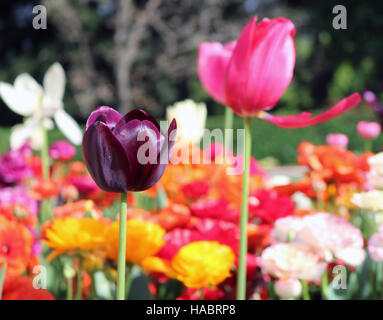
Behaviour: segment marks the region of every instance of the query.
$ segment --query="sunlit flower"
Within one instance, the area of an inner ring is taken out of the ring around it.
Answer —
[[[21,275],[25,271],[30,258],[33,239],[32,235],[26,227],[18,222],[9,220],[0,214],[0,266],[7,262],[7,274],[12,276],[15,275]]]
[[[291,279],[298,279],[314,281],[320,279],[321,276],[326,268],[327,264],[321,261],[320,257],[305,247],[289,243],[278,243],[267,248],[262,252],[261,261],[261,267],[263,272],[283,280]]]
[[[358,207],[362,209],[369,210],[376,212],[380,212],[383,211],[383,191],[377,190],[371,190],[371,191],[359,193],[354,194],[351,199],[351,202]]]
[[[127,220],[126,247],[126,260],[131,263],[136,264],[140,264],[145,258],[156,254],[161,248],[165,242],[164,239],[165,230],[158,225],[150,222],[131,219]],[[106,234],[106,239],[108,239],[108,243],[106,246],[106,253],[109,258],[117,260],[118,256],[118,248],[119,226],[119,222],[114,222],[109,227]]]
[[[154,271],[163,272],[171,278],[174,278],[184,283],[186,287],[195,288],[200,288],[217,285],[223,281],[231,275],[230,270],[234,263],[235,258],[235,254],[228,246],[222,245],[214,241],[197,241],[186,245],[181,248],[170,262],[156,257],[151,257],[144,260],[143,265],[144,269]]]
[[[105,245],[106,239],[106,234],[108,223],[104,220],[98,220],[91,218],[84,218],[78,219],[70,217],[65,217],[67,218],[54,220],[51,224],[44,228],[43,233],[43,242],[53,250],[47,259],[51,260],[64,253],[68,254],[72,254],[83,251],[88,251],[103,248]]]
[[[178,128],[177,137],[177,142],[189,144],[188,143],[198,144],[203,136],[204,132],[207,113],[207,109],[205,103],[197,103],[190,99],[189,99],[175,103],[173,106],[167,107],[166,112],[167,119],[169,122],[176,118]]]
[[[0,95],[8,107],[16,113],[27,118],[24,123],[13,127],[10,139],[11,148],[16,149],[22,145],[25,141],[30,140],[33,148],[37,150],[41,148],[43,138],[41,126],[43,126],[47,129],[53,129],[53,123],[51,119],[53,117],[61,132],[73,143],[77,145],[81,144],[82,135],[81,130],[75,120],[69,114],[64,111],[63,100],[65,85],[65,74],[62,66],[58,63],[54,63],[46,72],[43,82],[44,86],[42,88],[29,74],[23,73],[16,78],[13,86],[7,83],[0,82]]]

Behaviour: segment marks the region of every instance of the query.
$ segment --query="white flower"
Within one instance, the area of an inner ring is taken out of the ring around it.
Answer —
[[[266,187],[268,188],[272,188],[278,186],[282,186],[287,185],[291,183],[291,179],[289,176],[283,175],[273,175],[275,176],[271,176],[266,183]]]
[[[14,85],[2,82],[0,82],[0,96],[11,110],[20,115],[26,117],[25,123],[17,125],[12,128],[10,142],[12,150],[20,147],[26,140],[30,140],[33,148],[37,149],[41,148],[43,136],[42,128],[48,130],[53,128],[53,123],[51,119],[53,118],[61,132],[74,144],[79,145],[82,139],[82,132],[75,120],[69,114],[64,111],[63,100],[65,85],[65,74],[62,66],[58,63],[54,63],[47,71],[44,77],[43,83],[43,87],[36,82],[29,74],[24,73],[18,76],[15,80]]]
[[[304,222],[303,218],[299,217],[291,216],[289,216],[284,218],[280,218],[275,221],[273,229],[271,234],[273,239],[277,241],[285,242],[289,242],[295,239],[296,235],[299,230],[303,228],[304,224]]]
[[[281,298],[284,299],[288,299],[295,298],[300,296],[302,291],[302,286],[300,281],[296,279],[292,278],[288,278],[290,279],[283,280],[279,280],[275,281],[274,286],[275,293]]]
[[[307,248],[298,244],[288,243],[279,243],[267,247],[262,253],[260,264],[263,272],[269,274],[282,280],[291,279],[297,279],[314,281],[319,280],[321,276],[327,267],[327,263],[321,261],[320,257]]]
[[[374,156],[368,158],[368,162],[369,166],[381,175],[383,175],[383,152],[382,152],[380,153],[379,153]]]
[[[309,210],[313,209],[313,207],[312,200],[303,193],[298,191],[299,192],[295,192],[292,196],[293,201],[295,202],[296,208],[303,210]]]
[[[371,191],[359,193],[354,194],[351,199],[350,199],[353,204],[362,209],[369,210],[376,212],[382,212],[383,210],[383,191],[375,190],[371,190]]]
[[[207,109],[204,103],[197,103],[190,99],[189,99],[175,103],[173,106],[167,107],[167,120],[170,121],[175,118],[177,122],[177,140],[183,143],[189,143],[198,144],[203,136],[204,132],[207,114]]]

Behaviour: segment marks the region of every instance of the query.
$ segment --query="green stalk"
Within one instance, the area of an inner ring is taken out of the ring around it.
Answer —
[[[67,279],[67,300],[73,300],[73,283],[72,278],[68,278],[70,279]]]
[[[303,280],[301,281],[302,285],[302,292],[303,300],[310,300],[309,287],[307,280]]]
[[[93,300],[98,300],[96,285],[96,280],[95,273],[97,272],[92,272],[91,279],[92,283],[91,281],[91,295]]]
[[[49,146],[48,141],[48,136],[47,131],[41,123],[42,139],[42,145],[40,150],[40,154],[42,165],[42,175],[44,180],[50,179],[49,178],[49,170],[50,166],[49,162],[48,147]],[[40,223],[42,224],[51,218],[51,204],[50,199],[43,199],[41,203],[40,214]]]
[[[232,129],[233,127],[234,114],[232,110],[228,107],[226,107],[225,110],[225,114],[224,119],[225,129]]]
[[[125,292],[126,294],[126,298],[129,299],[130,289],[131,289],[132,277],[132,271],[133,265],[128,265],[127,269],[126,278],[126,288]]]
[[[204,300],[204,289],[202,286],[199,290],[200,294],[199,300]]]
[[[245,300],[246,296],[246,265],[247,243],[247,233],[246,228],[248,221],[248,199],[249,187],[248,183],[249,175],[249,167],[251,152],[251,126],[252,118],[248,117],[249,118],[244,118],[244,128],[245,132],[244,151],[244,170],[243,174],[242,195],[241,211],[240,222],[240,242],[239,261],[238,268],[237,291],[237,300]]]
[[[2,298],[2,292],[4,280],[6,272],[7,264],[8,263],[4,262],[2,268],[0,270],[0,301]]]
[[[80,256],[78,259],[78,265],[77,282],[77,287],[76,296],[76,300],[82,300],[82,269],[83,271],[82,264],[82,259]]]
[[[321,288],[322,300],[328,300],[328,276],[327,269],[323,274],[321,278]]]
[[[125,300],[125,282],[126,260],[126,242],[127,220],[127,193],[121,193],[120,208],[119,238],[118,261],[117,289],[117,293],[116,298],[118,300]]]
[[[373,139],[364,139],[364,146],[365,152],[368,152],[372,151]]]

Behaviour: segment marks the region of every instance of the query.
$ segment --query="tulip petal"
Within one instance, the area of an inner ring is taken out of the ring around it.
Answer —
[[[96,184],[103,190],[111,192],[127,192],[128,179],[130,164],[128,160],[124,149],[121,144],[106,124],[100,121],[95,121],[85,132],[82,147],[84,158],[89,171]]]
[[[279,127],[289,129],[302,128],[315,125],[329,120],[336,117],[345,112],[357,106],[361,101],[361,96],[357,93],[355,93],[343,99],[335,105],[321,114],[316,116],[312,117],[312,113],[308,112],[303,112],[297,115],[281,116],[277,116],[266,113],[262,114],[261,118]]]
[[[21,147],[30,137],[32,133],[32,127],[21,124],[19,124],[12,127],[11,131],[10,142],[10,146],[12,150],[15,150]]]
[[[85,131],[97,120],[102,122],[108,125],[109,126],[107,127],[114,128],[116,124],[120,121],[122,117],[121,114],[114,109],[107,106],[101,106],[92,112],[89,117],[86,124]]]
[[[224,105],[226,104],[224,92],[224,76],[235,46],[236,42],[234,41],[224,45],[216,42],[212,43],[207,42],[200,44],[198,51],[198,59],[197,66],[199,79],[207,92],[218,102]]]
[[[26,73],[22,73],[24,74],[21,74],[15,79],[14,86],[17,90],[24,91],[26,91],[32,93],[39,98],[43,95],[43,89],[40,84],[36,82],[36,81],[33,77]]]
[[[234,112],[241,116],[254,116],[258,111],[272,108],[278,101],[292,80],[296,54],[294,40],[295,29],[293,24],[290,20],[282,18],[272,19],[264,19],[256,26],[256,16],[245,26],[243,30],[232,55],[225,78],[224,91],[227,104],[232,108]]]
[[[151,173],[148,175],[149,179],[145,184],[152,186],[158,181],[159,181],[163,174],[169,161],[170,155],[176,139],[177,124],[174,118],[169,126],[167,134],[167,138],[161,149],[160,153],[157,160],[157,164],[153,166]]]
[[[115,130],[119,131],[122,129],[118,127],[123,127],[127,123],[132,120],[136,119],[142,121],[146,120],[150,122],[160,131],[160,127],[156,119],[142,109],[135,109],[131,111],[130,111],[119,120]]]
[[[55,100],[62,100],[64,95],[65,85],[66,80],[65,77],[65,73],[60,63],[55,62],[52,66],[51,65],[45,74],[43,82],[44,90],[46,95]]]
[[[72,143],[76,145],[80,145],[82,140],[82,132],[79,126],[75,120],[67,113],[62,109],[59,109],[54,115],[54,119],[57,125],[57,126],[60,130]]]

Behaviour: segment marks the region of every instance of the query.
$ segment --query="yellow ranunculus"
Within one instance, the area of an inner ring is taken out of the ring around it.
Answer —
[[[235,260],[235,255],[231,248],[214,241],[196,241],[188,244],[181,248],[174,257],[170,263],[157,257],[150,257],[144,260],[143,265],[143,269],[154,271],[161,272],[184,283],[186,287],[195,288],[202,288],[211,285],[216,285],[222,282],[231,275],[230,270]]]
[[[161,249],[164,244],[164,238],[165,230],[158,225],[151,222],[142,221],[131,219],[127,221],[127,232],[126,236],[127,240],[126,247],[126,260],[131,263],[136,264],[140,264],[142,260],[157,253]],[[117,261],[118,255],[118,246],[119,226],[119,222],[114,222],[109,226],[107,233],[107,238],[109,241],[106,248],[106,256]]]
[[[72,253],[77,250],[83,251],[87,251],[99,249],[103,247],[106,240],[105,235],[108,225],[106,221],[98,220],[91,218],[82,218],[78,219],[70,217],[54,220],[52,224],[47,227],[44,231],[44,236],[43,243],[55,250],[49,255],[48,260],[50,260],[59,255],[65,252]]]

